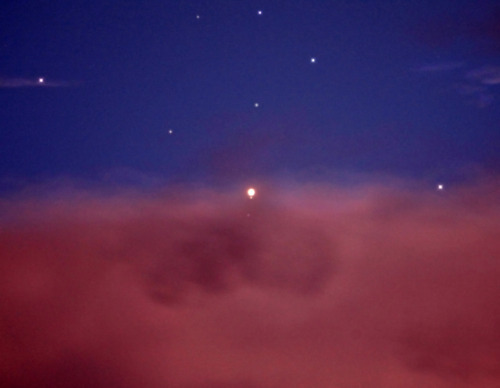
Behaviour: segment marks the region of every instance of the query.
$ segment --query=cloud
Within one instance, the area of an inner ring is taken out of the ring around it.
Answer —
[[[462,95],[466,96],[473,103],[480,108],[484,108],[492,104],[495,96],[494,91],[495,85],[500,84],[500,66],[485,65],[468,71],[464,74],[463,80],[455,85],[456,90]]]
[[[55,80],[51,80],[36,78],[0,78],[0,88],[18,88],[41,87],[67,87],[72,85],[72,83],[65,81]]]
[[[179,190],[145,194],[99,194],[97,190],[69,190],[53,195],[31,191],[0,200],[0,382],[8,387],[177,387],[181,388],[230,387],[423,387],[497,387],[500,381],[500,305],[500,263],[498,181],[492,181],[444,192],[426,192],[415,186],[369,184],[348,188],[314,185],[284,190],[262,186],[254,200],[245,199],[244,191]]]
[[[475,105],[480,108],[485,108],[491,105],[495,99],[495,85],[500,84],[500,66],[484,65],[476,68],[465,70],[465,63],[455,62],[445,62],[440,64],[426,65],[415,68],[414,71],[421,73],[443,74],[453,70],[462,69],[456,76],[460,77],[454,82],[453,87],[459,95],[464,96],[467,102]]]
[[[495,85],[500,84],[500,66],[484,66],[479,68],[472,70],[467,73],[467,78],[471,79],[484,85]]]

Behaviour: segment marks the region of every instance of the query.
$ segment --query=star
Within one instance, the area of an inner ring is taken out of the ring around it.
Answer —
[[[441,191],[444,190],[444,185],[442,184],[438,184],[437,186],[437,190]]]
[[[40,77],[39,79],[38,77],[38,82],[39,84],[43,84],[44,82],[44,78]]]
[[[310,60],[311,63],[315,63],[316,62],[316,58],[314,57],[313,56]]]
[[[257,13],[258,15],[262,15],[262,10],[258,10]]]
[[[169,129],[168,132],[170,135],[173,134],[173,130],[171,129]]]
[[[200,15],[197,14],[196,17],[196,19],[200,19]]]
[[[255,196],[256,192],[254,188],[250,188],[247,190],[247,194],[251,200],[254,196]]]
[[[259,103],[257,101],[255,104],[254,102],[254,107],[257,108],[259,107]]]

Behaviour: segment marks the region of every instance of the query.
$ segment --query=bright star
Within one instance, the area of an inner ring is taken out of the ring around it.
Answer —
[[[310,63],[315,63],[316,62],[316,58],[312,57],[310,61],[312,62]]]
[[[39,78],[38,81],[38,83],[43,84],[44,82],[44,78]]]
[[[254,188],[250,188],[247,190],[247,194],[251,200],[254,196],[255,196],[256,192]]]
[[[442,184],[438,184],[437,187],[437,189],[441,191],[442,190],[444,189],[444,185]]]
[[[262,15],[262,10],[258,10],[257,14],[258,12],[258,15]]]

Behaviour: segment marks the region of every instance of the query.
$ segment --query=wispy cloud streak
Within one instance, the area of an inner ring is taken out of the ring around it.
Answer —
[[[484,66],[479,68],[472,70],[467,73],[467,78],[478,82],[485,85],[495,85],[500,84],[500,66]]]
[[[495,100],[495,86],[500,84],[500,66],[486,65],[468,70],[463,62],[445,62],[436,64],[420,66],[413,69],[415,71],[421,73],[427,73],[444,76],[445,73],[447,76],[450,71],[459,70],[454,76],[455,80],[452,87],[461,95],[466,97],[467,102],[472,104],[480,108],[485,108],[491,105]]]

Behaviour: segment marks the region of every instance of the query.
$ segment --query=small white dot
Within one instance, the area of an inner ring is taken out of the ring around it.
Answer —
[[[257,108],[259,107],[259,103],[255,102],[257,103],[254,103],[254,107]]]
[[[200,19],[200,15],[196,15],[196,19]]]
[[[437,187],[437,189],[441,191],[442,190],[444,190],[444,185],[442,184],[438,184]]]
[[[42,84],[43,82],[44,84],[44,78],[39,78],[38,81],[38,83]]]
[[[262,10],[258,10],[257,14],[258,12],[258,15],[262,15]]]
[[[313,57],[310,59],[311,63],[315,63],[316,62],[316,58]]]
[[[173,134],[173,130],[171,129],[169,129],[168,132],[169,134]]]

